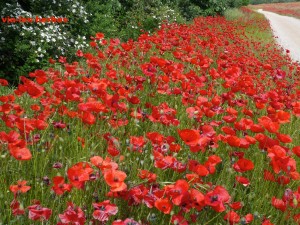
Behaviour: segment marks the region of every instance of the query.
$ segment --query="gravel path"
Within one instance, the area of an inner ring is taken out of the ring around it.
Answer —
[[[275,37],[279,37],[277,38],[276,39],[278,44],[280,45],[285,49],[291,50],[290,51],[290,55],[293,60],[298,61],[300,62],[300,20],[292,17],[278,15],[278,14],[267,11],[262,11],[264,10],[260,9],[257,11],[259,12],[265,15],[265,16],[269,21]]]

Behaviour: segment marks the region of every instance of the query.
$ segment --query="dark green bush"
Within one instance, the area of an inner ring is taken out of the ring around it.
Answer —
[[[18,77],[27,75],[31,71],[46,66],[50,57],[56,59],[60,56],[64,56],[72,58],[76,49],[88,47],[84,35],[88,30],[85,25],[89,22],[87,18],[87,13],[84,6],[78,0],[61,1],[55,0],[51,3],[41,0],[23,0],[21,1],[13,0],[3,5],[1,13],[2,19],[0,26],[0,48],[2,52],[0,63],[0,77],[5,78],[12,83],[18,83]],[[41,18],[49,18],[52,16],[69,19],[67,23],[57,23],[49,22],[47,23],[35,22],[36,17]],[[3,18],[8,18],[8,17],[17,19],[21,17],[24,18],[31,18],[34,22],[19,22],[11,23],[3,22]]]

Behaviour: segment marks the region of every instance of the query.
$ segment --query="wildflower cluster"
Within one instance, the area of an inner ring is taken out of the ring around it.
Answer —
[[[34,221],[53,224],[106,224],[121,225],[172,224],[176,225],[199,224],[299,224],[300,193],[300,175],[297,169],[300,153],[300,144],[297,137],[300,113],[300,67],[274,45],[251,39],[248,33],[256,23],[260,32],[268,28],[268,23],[248,10],[243,10],[245,17],[238,21],[227,21],[222,17],[198,17],[190,25],[165,24],[151,35],[147,32],[139,36],[137,40],[124,42],[117,38],[107,38],[100,31],[93,36],[89,43],[91,50],[77,49],[74,62],[68,62],[66,57],[50,60],[54,67],[29,73],[29,77],[20,76],[21,84],[12,92],[0,96],[0,135],[2,172],[0,176],[0,188],[6,195],[0,195],[1,200],[0,222],[6,224],[10,221],[30,224]],[[6,80],[0,79],[1,87],[8,84]]]

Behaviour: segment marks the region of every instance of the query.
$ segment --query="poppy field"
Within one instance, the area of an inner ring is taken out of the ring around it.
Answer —
[[[298,18],[300,18],[300,2],[287,2],[285,3],[273,3],[265,4],[253,5],[252,7],[256,9],[264,9],[262,10],[273,12],[282,15],[286,16],[290,16]]]
[[[50,69],[36,70],[20,78],[20,84],[13,90],[8,89],[6,80],[1,79],[0,94],[0,142],[1,162],[0,185],[0,224],[47,224],[68,225],[98,224],[129,225],[172,224],[176,225],[199,224],[300,224],[300,175],[297,169],[300,155],[300,88],[300,67],[273,42],[268,22],[262,15],[253,12],[247,8],[242,8],[243,18],[229,21],[222,17],[198,17],[190,24],[165,24],[153,34],[143,34],[135,41],[122,42],[118,39],[106,39],[104,34],[100,32],[90,39],[90,49],[86,51],[77,50],[77,61],[69,62],[67,58],[61,57],[57,61],[50,59]]]

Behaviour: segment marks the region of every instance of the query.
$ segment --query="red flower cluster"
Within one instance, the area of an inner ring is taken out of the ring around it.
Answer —
[[[267,29],[268,24],[261,20],[230,22],[221,17],[211,18],[196,18],[190,25],[166,24],[153,34],[143,34],[136,41],[130,40],[121,44],[119,39],[105,40],[103,33],[97,33],[91,42],[92,52],[77,51],[78,62],[68,63],[66,58],[60,57],[57,62],[51,59],[52,64],[59,64],[60,69],[37,70],[29,74],[29,78],[21,77],[21,83],[12,94],[0,96],[0,115],[1,119],[0,150],[6,168],[19,172],[8,179],[0,175],[1,180],[13,194],[9,197],[11,213],[17,218],[28,214],[29,220],[46,221],[51,224],[111,224],[116,225],[161,224],[170,223],[179,225],[211,223],[248,224],[255,220],[255,224],[269,224],[276,217],[281,219],[288,214],[286,224],[299,223],[299,188],[294,191],[300,177],[297,167],[300,150],[295,131],[300,115],[300,67],[272,45],[266,45],[249,39],[249,27],[259,23],[260,29]],[[272,198],[274,190],[279,194],[284,192],[282,199]],[[42,200],[30,203],[31,197],[37,194]],[[272,206],[287,214],[274,214]],[[7,84],[5,80],[0,79],[1,86]],[[247,15],[252,13],[244,9],[243,13]],[[259,204],[253,204],[254,197]],[[6,184],[18,180],[16,184]]]

